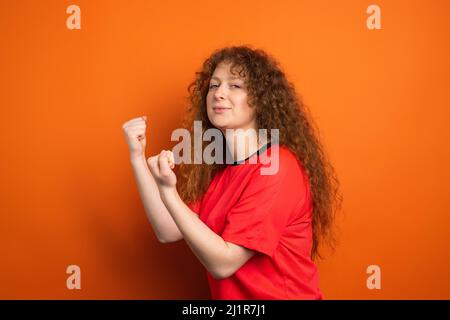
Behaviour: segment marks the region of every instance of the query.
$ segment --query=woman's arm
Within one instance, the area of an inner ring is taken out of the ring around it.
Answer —
[[[200,261],[215,279],[222,279],[230,276],[255,254],[255,252],[242,246],[237,245],[226,241],[212,230],[183,202],[176,189],[177,178],[170,165],[169,161],[172,157],[170,152],[163,150],[160,155],[149,158],[147,162],[150,170],[159,191],[160,197],[162,201],[185,240],[191,249]]]
[[[131,163],[140,195],[147,217],[150,222],[158,240],[162,243],[174,242],[182,239],[183,236],[161,199],[157,185],[149,169],[144,155],[137,157],[131,157]]]
[[[161,187],[160,192],[162,200],[179,229],[183,235],[185,240],[191,249],[200,261],[215,279],[223,279],[228,277],[235,273],[238,269],[254,255],[255,251],[246,248],[226,241],[209,228],[206,224],[202,222],[196,214],[183,202],[175,188],[170,188]]]

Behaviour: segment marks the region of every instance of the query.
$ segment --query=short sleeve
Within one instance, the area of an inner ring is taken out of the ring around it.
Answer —
[[[226,241],[272,256],[278,244],[282,234],[287,224],[291,210],[286,209],[286,202],[283,197],[285,184],[283,184],[285,173],[281,172],[275,175],[261,175],[260,170],[256,170],[241,195],[236,205],[228,212],[223,232],[221,236]]]

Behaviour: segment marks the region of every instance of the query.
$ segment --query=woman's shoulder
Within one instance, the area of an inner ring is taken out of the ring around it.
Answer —
[[[282,145],[274,145],[269,146],[265,154],[262,154],[260,159],[261,167],[260,169],[265,168],[271,168],[274,173],[282,175],[289,174],[296,172],[304,172],[302,164],[295,153],[288,146]]]
[[[267,150],[267,155],[266,163],[261,162],[259,165],[255,166],[251,172],[247,187],[252,188],[264,187],[265,192],[272,192],[281,201],[297,201],[301,194],[307,196],[309,189],[308,177],[301,162],[294,151],[289,147],[282,145],[272,145]],[[263,160],[264,154],[262,154],[263,157],[259,160]]]
[[[300,162],[297,158],[296,154],[288,146],[276,144],[269,144],[258,153],[257,157],[252,157],[244,163],[236,166],[229,166],[230,171],[233,175],[237,172],[239,176],[245,175],[254,177],[255,175],[260,176],[266,176],[259,178],[265,180],[292,179],[299,178],[304,172]]]

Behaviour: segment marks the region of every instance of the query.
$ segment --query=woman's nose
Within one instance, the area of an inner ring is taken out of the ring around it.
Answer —
[[[225,94],[224,95],[224,90],[222,85],[221,85],[215,90],[214,97],[217,99],[223,99]]]

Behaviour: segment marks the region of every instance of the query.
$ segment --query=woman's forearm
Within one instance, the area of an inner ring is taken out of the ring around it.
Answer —
[[[182,239],[183,236],[174,221],[161,199],[157,185],[149,169],[144,154],[141,157],[131,158],[131,162],[138,189],[147,217],[159,241],[163,243],[176,241]]]
[[[218,235],[213,231],[184,203],[175,189],[166,189],[161,191],[161,199],[162,199],[182,234],[184,239],[196,256],[205,267],[216,279],[222,279],[229,268],[228,257],[229,248],[226,242]]]

